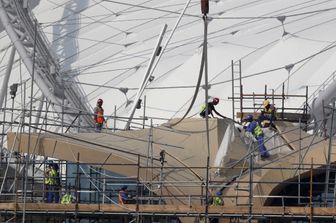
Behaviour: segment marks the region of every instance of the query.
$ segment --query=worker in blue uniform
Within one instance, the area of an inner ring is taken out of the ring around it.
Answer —
[[[258,143],[259,148],[259,152],[261,156],[261,158],[267,158],[270,156],[264,144],[264,136],[263,131],[259,124],[259,123],[254,120],[252,115],[248,115],[246,119],[244,120],[248,122],[248,123],[245,128],[246,128],[246,131],[252,133],[252,134],[256,139]]]

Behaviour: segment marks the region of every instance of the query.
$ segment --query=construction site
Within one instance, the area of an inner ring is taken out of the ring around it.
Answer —
[[[0,0],[0,76],[1,80],[0,103],[1,152],[0,167],[0,222],[86,222],[159,223],[290,222],[294,223],[315,222],[336,222],[336,146],[335,142],[336,124],[335,110],[336,88],[334,58],[336,42],[326,34],[332,34],[328,18],[334,23],[335,3],[316,1],[310,4],[302,0],[267,3],[262,2],[189,0],[185,3],[174,0],[163,3],[148,1],[76,1]],[[266,106],[272,106],[272,117],[260,120],[266,111]],[[217,42],[217,35],[232,42],[235,48],[225,47],[228,42]],[[248,127],[254,122],[261,130],[259,135]],[[253,42],[247,49],[238,50],[247,40]],[[306,19],[319,22],[302,29],[302,24],[308,24]],[[99,30],[107,25],[114,31]],[[273,54],[280,59],[270,63]],[[315,43],[304,45],[314,38]],[[279,28],[275,36],[271,30]],[[236,25],[226,25],[226,20]],[[287,49],[283,56],[280,49]],[[57,175],[50,175],[54,168]],[[103,118],[100,124],[97,117]]]

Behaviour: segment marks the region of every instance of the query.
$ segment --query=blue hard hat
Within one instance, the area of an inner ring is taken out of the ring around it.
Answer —
[[[53,161],[51,160],[46,160],[45,163],[46,164],[50,167],[51,166],[53,166]]]
[[[222,192],[221,191],[217,191],[216,194],[216,196],[221,196],[222,194]]]
[[[253,121],[253,115],[251,114],[249,114],[246,118],[247,121]]]

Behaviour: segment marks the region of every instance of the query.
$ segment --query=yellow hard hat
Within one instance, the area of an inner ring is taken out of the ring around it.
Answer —
[[[265,100],[263,103],[264,107],[265,107],[270,104],[269,100]]]

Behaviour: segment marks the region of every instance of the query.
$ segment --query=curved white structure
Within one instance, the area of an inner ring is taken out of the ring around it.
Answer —
[[[273,88],[279,94],[284,82],[285,92],[291,94],[305,94],[305,86],[309,86],[309,96],[336,70],[336,65],[332,63],[336,50],[334,42],[335,30],[330,28],[335,26],[335,5],[334,1],[277,0],[252,2],[244,0],[232,1],[226,0],[210,1],[208,43],[209,79],[211,87],[209,91],[209,96],[218,96],[221,100],[217,110],[232,118],[232,102],[227,98],[231,96],[231,60],[242,60],[242,83],[246,93],[263,93],[266,84],[270,94]],[[47,81],[40,74],[36,76],[43,93],[56,101],[58,92],[51,88],[62,85],[70,85],[71,90],[78,86],[83,92],[82,96],[77,90],[67,93],[70,104],[75,104],[79,101],[95,106],[97,98],[104,98],[105,114],[114,115],[116,106],[116,115],[126,117],[131,106],[128,102],[134,99],[159,33],[164,23],[168,25],[166,37],[170,35],[187,1],[173,0],[166,1],[140,0],[125,1],[61,0],[56,2],[44,1],[34,8],[33,12],[59,60],[55,69],[61,73],[53,82]],[[199,0],[189,3],[184,15],[171,38],[153,74],[154,79],[145,89],[142,99],[142,109],[136,110],[134,115],[135,121],[144,115],[151,118],[164,118],[153,120],[153,124],[159,124],[166,120],[184,115],[193,95],[201,58],[201,46],[203,39],[203,24]],[[0,58],[4,58],[0,65],[3,69],[9,56],[7,49],[12,42],[19,46],[14,37],[9,37],[6,31],[0,34]],[[28,70],[20,68],[19,57],[16,56],[9,84],[20,82],[20,72],[25,80]],[[197,115],[204,100],[204,91],[201,89],[189,116]],[[2,21],[10,22],[18,17],[9,18],[7,8],[2,7]],[[295,101],[290,98],[285,102],[298,108],[304,101]],[[11,7],[13,1],[1,0],[3,6]],[[117,120],[116,126],[124,127],[125,122]],[[31,60],[31,56],[20,56],[25,60]],[[109,127],[114,126],[114,119],[108,122]],[[5,71],[0,68],[1,81]],[[291,70],[285,69],[290,65],[294,65]],[[124,94],[121,90],[127,88],[128,92]],[[149,118],[145,124],[150,124]]]
[[[63,81],[60,80],[61,76],[59,69],[59,65],[57,60],[50,48],[44,34],[40,31],[39,24],[25,7],[25,1],[10,1],[2,0],[0,3],[0,17],[8,36],[18,52],[29,73],[41,91],[52,104],[54,108],[60,115],[66,111],[65,118],[70,124],[75,119],[76,113],[83,112],[87,113],[91,111],[85,103],[81,103],[80,99],[84,97],[82,93],[75,85],[71,86],[65,86]],[[92,125],[93,121],[91,117],[87,116],[84,116],[85,125]],[[67,100],[69,104],[65,102]]]
[[[320,130],[318,128],[324,127],[324,122],[327,130],[326,134],[329,135],[334,135],[336,131],[336,117],[332,115],[333,111],[333,103],[335,103],[336,99],[336,81],[332,79],[330,84],[323,90],[319,93],[318,97],[314,99],[311,105],[311,116],[315,123],[315,126],[316,130]],[[330,132],[331,126],[332,124],[332,132]]]

